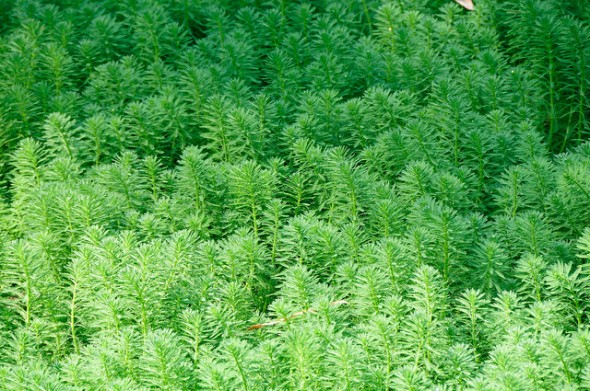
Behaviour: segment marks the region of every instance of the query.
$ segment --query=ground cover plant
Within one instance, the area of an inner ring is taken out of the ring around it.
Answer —
[[[0,390],[590,390],[590,105],[590,3],[585,0],[480,0],[470,12],[451,0],[193,0],[5,0],[0,2]]]

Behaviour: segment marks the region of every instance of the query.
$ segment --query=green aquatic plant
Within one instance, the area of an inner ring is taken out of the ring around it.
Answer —
[[[586,1],[528,0],[504,1],[396,0],[230,1],[132,0],[0,1],[0,390],[468,390],[517,390],[587,389],[590,385],[589,287],[590,229],[590,7]]]

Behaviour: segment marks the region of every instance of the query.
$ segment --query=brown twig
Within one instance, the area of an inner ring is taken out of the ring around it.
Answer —
[[[277,319],[269,322],[261,323],[250,326],[247,331],[257,330],[266,327],[273,326],[287,322],[287,321],[306,314],[309,313],[317,313],[317,310],[310,308],[311,309],[304,310],[294,313],[288,317],[282,318]],[[338,301],[331,302],[330,305],[331,306],[348,305],[349,303],[344,300],[336,300]]]

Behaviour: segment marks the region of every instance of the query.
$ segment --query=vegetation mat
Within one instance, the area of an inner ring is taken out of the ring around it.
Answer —
[[[590,59],[590,3],[586,0],[475,0],[395,0],[1,0],[0,5],[0,390],[590,390]]]

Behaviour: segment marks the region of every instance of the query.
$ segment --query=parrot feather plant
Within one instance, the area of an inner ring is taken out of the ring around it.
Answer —
[[[50,390],[569,390],[590,388],[590,100],[590,2],[570,0],[315,0],[304,1],[126,0],[0,0],[0,391]]]

